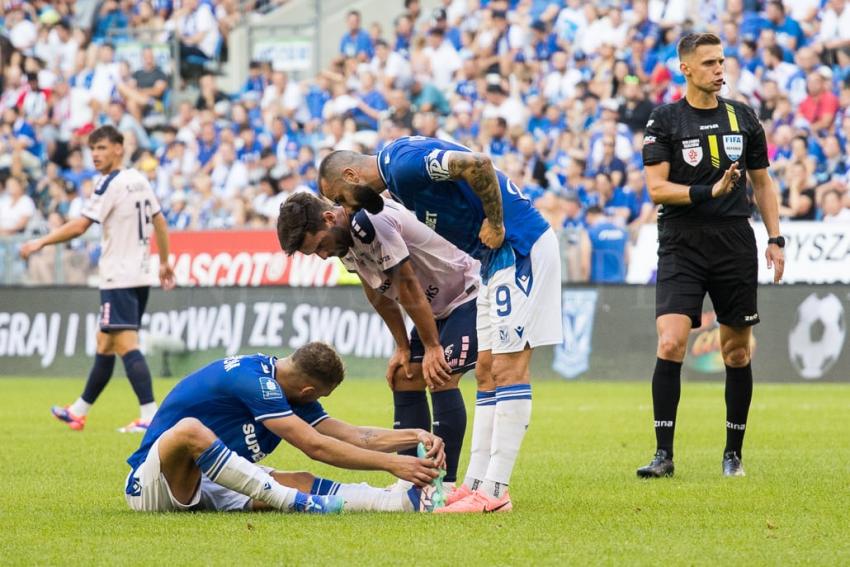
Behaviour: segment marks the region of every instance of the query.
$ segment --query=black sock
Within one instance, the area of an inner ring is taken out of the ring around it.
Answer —
[[[407,391],[393,392],[394,406],[394,421],[393,428],[398,429],[417,428],[430,431],[431,427],[431,417],[425,390],[421,391]],[[416,456],[417,452],[416,447],[399,452],[398,454]]]
[[[442,438],[445,444],[446,462],[446,475],[444,479],[447,482],[455,482],[467,421],[467,415],[461,391],[456,388],[439,392],[432,392],[431,397],[433,408],[433,433]]]
[[[115,361],[115,355],[96,354],[94,362],[87,379],[81,398],[86,402],[93,405],[99,396],[105,388],[111,378],[114,369]]]
[[[742,448],[750,404],[752,399],[753,385],[752,368],[750,363],[743,367],[737,368],[726,366],[726,381],[725,390],[726,412],[726,446],[723,452],[734,451],[741,457]]]
[[[682,363],[658,358],[652,380],[652,390],[655,432],[657,443],[657,448],[667,451],[669,457],[672,458],[676,415],[680,396],[681,386],[680,379]]]
[[[154,401],[151,375],[145,359],[142,353],[138,350],[134,350],[125,354],[122,358],[127,376],[138,399],[139,405],[143,405]]]

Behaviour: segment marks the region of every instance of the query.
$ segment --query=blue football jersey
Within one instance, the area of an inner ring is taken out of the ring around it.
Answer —
[[[482,276],[486,279],[499,269],[514,262],[514,255],[528,256],[533,245],[549,226],[532,204],[502,171],[496,170],[501,190],[505,231],[505,243],[501,250],[491,250],[484,245],[478,237],[485,215],[481,201],[466,181],[449,179],[447,152],[470,152],[469,148],[447,141],[419,136],[399,138],[383,148],[377,156],[380,174],[393,197],[415,213],[419,220],[462,250],[481,261]]]
[[[318,402],[300,405],[290,404],[275,377],[275,357],[257,354],[255,355],[230,357],[216,361],[184,378],[167,396],[156,413],[138,449],[127,461],[134,470],[144,461],[150,448],[159,437],[183,418],[194,417],[214,432],[228,448],[243,457],[256,462],[272,452],[280,442],[280,438],[262,425],[265,420],[294,415],[314,426],[329,416]]]

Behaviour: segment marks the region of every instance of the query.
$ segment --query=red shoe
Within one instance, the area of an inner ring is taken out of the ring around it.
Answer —
[[[501,512],[508,512],[512,510],[512,505],[509,494],[507,491],[500,498],[494,498],[479,491],[475,491],[466,497],[461,499],[450,505],[434,510],[434,513],[478,513]]]
[[[51,414],[57,419],[67,424],[70,429],[77,431],[83,430],[86,422],[86,416],[77,416],[70,412],[67,406],[63,407],[59,406],[51,406]]]

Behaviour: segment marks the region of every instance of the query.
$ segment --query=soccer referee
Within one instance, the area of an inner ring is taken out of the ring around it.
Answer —
[[[741,456],[753,386],[750,349],[752,326],[758,323],[757,296],[758,259],[755,238],[749,222],[750,210],[745,179],[748,175],[769,236],[766,258],[768,268],[775,267],[774,282],[780,281],[784,267],[784,239],[780,234],[776,188],[769,174],[765,134],[753,110],[742,103],[717,96],[724,84],[724,56],[720,38],[712,33],[687,34],[678,43],[679,66],[687,81],[686,96],[677,102],[656,107],[647,124],[643,152],[648,190],[654,203],[662,205],[658,220],[659,242],[656,294],[657,358],[652,384],[652,390],[657,451],[652,462],[636,471],[640,478],[673,476],[673,444],[680,390],[680,377],[689,331],[700,325],[703,300],[707,291],[712,301],[720,327],[721,350],[726,369],[726,442],[722,465],[724,476],[744,476]]]

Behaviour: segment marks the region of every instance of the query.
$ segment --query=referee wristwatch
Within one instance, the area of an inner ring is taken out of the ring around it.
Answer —
[[[773,237],[768,239],[768,245],[774,244],[778,246],[780,248],[784,248],[786,243],[784,236],[780,235],[781,236]]]

